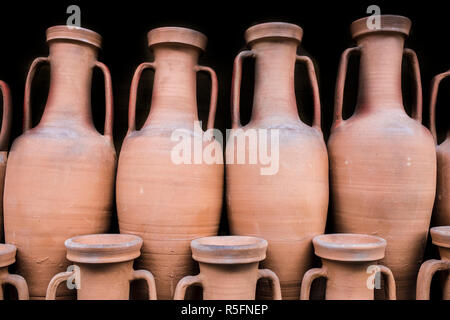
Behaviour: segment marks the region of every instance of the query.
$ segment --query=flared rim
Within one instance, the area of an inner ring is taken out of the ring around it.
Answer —
[[[15,245],[9,244],[0,244],[0,267],[5,267],[10,265],[14,263],[17,249]]]
[[[101,35],[94,31],[85,28],[74,26],[61,25],[57,26],[54,26],[47,29],[46,34],[47,38],[47,42],[54,40],[68,40],[77,41],[89,44],[94,46],[100,49],[102,45],[102,39]]]
[[[250,44],[256,40],[274,38],[285,38],[297,40],[300,44],[303,36],[303,29],[299,26],[294,24],[283,22],[269,22],[255,25],[249,28],[245,32],[245,39],[248,44]]]
[[[430,233],[432,238],[432,243],[437,246],[441,247],[450,248],[450,226],[441,226],[437,227],[434,227],[430,229]]]
[[[357,20],[352,23],[350,28],[352,36],[355,39],[363,35],[371,33],[382,32],[396,32],[408,36],[411,28],[411,20],[406,17],[398,15],[380,15],[380,25],[376,26],[368,25],[369,19],[374,19],[371,16],[362,18]]]
[[[181,27],[162,27],[150,30],[147,35],[148,42],[148,46],[150,47],[157,44],[168,43],[189,45],[197,48],[203,51],[205,51],[207,43],[207,37],[202,33],[198,31],[192,29]]]

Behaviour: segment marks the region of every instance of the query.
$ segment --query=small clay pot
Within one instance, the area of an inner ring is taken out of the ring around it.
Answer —
[[[46,300],[54,300],[58,284],[68,280],[68,284],[74,282],[77,289],[77,296],[78,300],[129,300],[130,282],[141,279],[147,282],[149,291],[148,293],[151,300],[156,300],[156,288],[153,276],[149,271],[143,270],[133,270],[133,261],[140,256],[140,250],[144,241],[139,237],[134,235],[122,234],[95,234],[93,235],[85,235],[71,238],[65,241],[65,245],[67,249],[67,259],[74,262],[75,266],[71,268],[73,271],[62,272],[53,277],[48,286],[46,296]]]
[[[275,300],[281,300],[281,290],[279,280],[276,274],[268,269],[258,269],[259,262],[266,258],[266,252],[268,244],[266,240],[260,238],[244,236],[218,236],[216,237],[207,237],[196,239],[191,242],[192,256],[195,261],[199,262],[200,273],[195,276],[187,276],[180,280],[177,285],[174,296],[174,300],[180,300],[184,299],[186,290],[189,286],[196,285],[203,287],[203,300],[254,300],[255,296],[257,281],[263,278],[268,279],[271,283],[273,298]]]
[[[8,273],[8,266],[12,265],[15,261],[16,251],[17,250],[15,246],[10,244],[0,244],[0,300],[3,300],[3,289],[2,285],[9,284],[15,287],[17,291],[19,300],[29,300],[29,295],[28,286],[24,278],[18,275]]]
[[[313,242],[316,255],[322,258],[322,267],[311,269],[305,273],[302,283],[301,290],[301,300],[309,300],[311,284],[316,278],[323,277],[327,279],[325,300],[374,300],[374,283],[371,281],[377,276],[375,273],[380,272],[386,277],[385,281],[388,290],[387,295],[390,300],[396,300],[396,289],[394,277],[390,269],[381,265],[377,265],[377,261],[383,258],[385,254],[386,241],[380,237],[360,234],[328,234],[314,237]]]
[[[450,279],[449,275],[450,265],[450,226],[432,227],[430,231],[432,239],[432,243],[438,247],[441,259],[439,260],[432,259],[425,262],[422,265],[419,272],[417,281],[416,296],[417,300],[429,300],[430,296],[430,287],[432,278],[437,271],[444,271],[443,280],[443,294],[442,296],[444,300],[450,300]]]

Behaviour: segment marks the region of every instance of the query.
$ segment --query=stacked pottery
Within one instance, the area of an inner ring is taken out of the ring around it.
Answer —
[[[416,294],[417,300],[429,300],[430,296],[430,292],[431,280],[436,272],[441,271],[442,273],[442,296],[444,300],[450,300],[450,226],[442,226],[440,227],[435,227],[430,230],[433,244],[438,247],[441,259],[439,260],[429,260],[422,264],[418,275],[417,284],[417,290]]]
[[[101,36],[93,31],[77,27],[58,26],[47,29],[47,38],[50,48],[50,55],[46,58],[38,58],[33,62],[26,80],[24,114],[24,133],[14,141],[10,152],[5,181],[5,241],[18,247],[17,264],[17,271],[27,279],[31,298],[44,298],[47,286],[53,275],[67,268],[68,263],[65,257],[64,240],[72,236],[90,233],[102,233],[109,230],[113,200],[116,158],[112,137],[113,106],[110,75],[106,66],[97,60],[98,50],[101,46]],[[31,83],[37,68],[42,63],[50,63],[50,87],[46,107],[39,124],[33,128],[31,123],[30,96]],[[105,77],[106,101],[106,114],[104,134],[98,133],[93,123],[90,103],[92,74],[95,67],[101,68]],[[66,290],[59,295],[67,297],[72,294]]]
[[[313,240],[315,254],[322,259],[322,267],[308,270],[305,274],[302,282],[301,295],[301,300],[309,300],[311,284],[316,279],[321,277],[326,278],[326,287],[325,300],[374,300],[374,289],[380,281],[376,279],[378,273],[383,274],[386,278],[388,298],[395,301],[396,297],[395,281],[392,272],[386,267],[376,263],[385,256],[386,241],[380,237],[358,234],[328,234],[326,235],[316,236]]]
[[[198,59],[201,52],[205,50],[207,38],[199,32],[184,28],[167,27],[151,30],[148,34],[148,44],[154,54],[155,61],[141,64],[136,70],[131,87],[129,113],[129,129],[121,150],[117,176],[117,206],[120,232],[140,235],[144,239],[143,254],[136,264],[140,268],[151,270],[155,278],[159,299],[172,299],[176,285],[183,276],[194,273],[195,269],[190,253],[190,241],[199,237],[217,235],[222,203],[223,181],[223,159],[221,144],[212,138],[207,139],[198,121],[196,91],[196,73],[201,72],[209,73],[212,79],[210,112],[207,127],[211,130],[214,126],[217,95],[217,81],[215,73],[211,68],[198,66]],[[135,119],[136,96],[140,75],[146,69],[153,69],[155,73],[152,101],[148,118],[140,130],[136,130]],[[216,150],[211,152],[217,161],[210,162],[202,158],[202,150]],[[200,146],[200,154],[195,151],[191,156],[191,146]],[[184,151],[179,148],[185,143],[188,145]]]
[[[3,300],[4,296],[3,289],[3,285],[8,284],[13,286],[16,288],[19,301],[20,300],[28,300],[29,298],[28,286],[24,278],[18,275],[8,273],[8,267],[14,263],[17,249],[14,245],[8,244],[0,244],[0,300]]]
[[[436,189],[436,155],[432,135],[421,123],[422,113],[422,101],[419,66],[416,56],[412,50],[404,49],[404,42],[412,24],[409,19],[399,16],[381,15],[380,20],[380,28],[368,28],[367,18],[355,21],[351,26],[352,35],[359,46],[345,51],[342,57],[336,85],[336,98],[334,121],[328,144],[330,167],[331,204],[335,231],[346,233],[360,233],[380,236],[387,241],[386,254],[382,262],[394,272],[397,285],[397,298],[402,299],[414,299],[417,273],[422,260],[427,237]],[[346,69],[349,56],[353,53],[360,53],[359,87],[356,111],[349,119],[342,120],[342,106]],[[411,119],[405,112],[402,99],[401,80],[401,71],[402,59],[405,55],[412,61],[416,83],[416,102]]]
[[[4,241],[3,240],[3,201],[4,181],[6,169],[7,157],[7,152],[9,143],[9,139],[11,127],[12,117],[12,109],[11,96],[10,91],[8,85],[4,82],[0,80],[0,89],[2,94],[3,100],[3,113],[0,134],[0,242]]]
[[[203,300],[255,300],[256,287],[258,279],[267,279],[271,282],[272,296],[274,300],[281,300],[281,292],[279,280],[276,274],[268,269],[258,269],[259,262],[265,259],[268,242],[266,240],[254,237],[238,236],[218,236],[216,237],[207,237],[193,240],[191,243],[192,253],[192,258],[199,263],[200,273],[195,276],[188,276],[181,279],[176,288],[174,299],[179,300],[184,299],[186,290],[189,286],[195,285],[203,287]]]
[[[234,66],[232,92],[232,131],[227,143],[227,166],[226,171],[228,216],[232,234],[263,237],[269,242],[267,258],[261,265],[272,270],[279,276],[284,299],[298,299],[301,280],[305,271],[311,267],[313,257],[311,239],[316,235],[324,233],[328,203],[328,161],[326,148],[320,126],[320,103],[317,80],[312,62],[307,56],[297,56],[297,49],[302,39],[303,31],[298,25],[277,22],[256,25],[248,29],[245,34],[246,40],[250,50],[239,53],[235,60]],[[312,128],[299,119],[294,87],[294,71],[296,62],[304,63],[307,68],[314,99],[314,116]],[[252,115],[249,123],[242,127],[240,123],[239,102],[243,58],[255,57],[255,85]],[[270,287],[266,284],[261,287],[258,297],[271,298]],[[261,153],[266,154],[272,153],[272,164],[268,165],[261,160]],[[258,151],[260,155],[260,165],[252,163],[251,159]],[[240,144],[239,140],[246,140],[246,136],[251,137],[245,145]],[[239,162],[241,156],[247,157],[243,161]]]
[[[143,242],[141,238],[133,235],[119,234],[94,234],[74,237],[65,241],[65,245],[67,249],[67,260],[74,262],[72,270],[55,275],[50,282],[47,289],[46,300],[54,300],[58,286],[65,281],[77,289],[77,300],[128,300],[130,295],[130,282],[137,280],[146,280],[148,287],[148,295],[151,300],[156,300],[157,296],[155,282],[151,272],[144,270],[133,270],[133,263],[136,258],[140,256],[140,251]]]
[[[437,186],[435,204],[435,211],[433,215],[433,221],[436,226],[446,226],[450,225],[450,130],[447,130],[446,139],[436,147],[437,159]],[[436,128],[436,103],[439,85],[442,80],[450,75],[450,71],[437,75],[433,79],[431,91],[430,112],[430,129],[436,144],[438,143]]]

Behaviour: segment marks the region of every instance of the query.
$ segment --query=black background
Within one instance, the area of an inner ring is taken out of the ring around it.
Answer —
[[[162,26],[184,26],[203,32],[208,38],[207,50],[201,57],[200,64],[215,68],[219,82],[219,93],[216,126],[224,132],[226,128],[230,128],[230,92],[233,61],[237,53],[245,48],[244,31],[253,24],[270,21],[283,21],[298,24],[305,30],[299,53],[313,57],[319,82],[322,105],[322,128],[327,139],[332,118],[335,80],[341,52],[354,44],[350,36],[349,27],[352,21],[368,15],[366,11],[369,5],[376,4],[380,6],[382,14],[397,14],[409,17],[413,21],[411,34],[405,46],[415,50],[420,61],[424,99],[424,124],[428,126],[428,106],[430,83],[433,76],[450,68],[450,25],[449,12],[443,2],[381,1],[268,1],[146,1],[43,1],[29,3],[21,1],[2,2],[0,9],[0,78],[9,84],[13,97],[13,129],[11,142],[22,132],[23,102],[24,85],[29,66],[35,57],[48,55],[48,49],[45,39],[45,30],[51,26],[65,24],[68,17],[66,10],[69,5],[76,4],[81,7],[81,25],[103,35],[103,48],[98,58],[109,67],[112,75],[115,107],[114,128],[114,139],[118,153],[127,129],[127,119],[129,90],[132,77],[137,64],[153,59],[147,47],[146,33],[151,29]],[[48,91],[49,70],[45,66],[35,77],[32,94],[33,124],[38,123],[44,107]],[[296,80],[296,90],[300,113],[303,120],[309,124],[312,111],[310,88],[305,80],[306,72],[298,65]],[[94,121],[98,129],[102,131],[104,112],[104,82],[100,70],[95,70],[92,90],[92,106]],[[253,64],[249,58],[244,65],[241,105],[243,123],[250,118],[253,89]],[[151,95],[152,74],[147,72],[142,80],[139,92],[137,108],[137,123],[142,125],[148,113]],[[357,94],[358,58],[351,60],[346,89],[344,115],[351,115]],[[443,81],[438,101],[438,129],[441,136],[445,133],[448,123],[450,97],[448,81]],[[198,82],[199,117],[206,122],[209,103],[209,78],[199,73]],[[403,83],[405,107],[409,113],[413,93],[412,74],[408,65],[404,62]],[[221,234],[227,234],[226,219],[222,219]],[[436,254],[429,244],[426,257]]]

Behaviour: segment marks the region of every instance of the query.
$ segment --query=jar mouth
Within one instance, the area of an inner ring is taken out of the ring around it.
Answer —
[[[266,252],[268,244],[267,241],[261,238],[246,236],[217,236],[213,237],[207,237],[195,239],[191,242],[192,256],[195,261],[214,264],[240,264],[258,262],[264,260],[266,256]]]
[[[16,246],[15,246],[11,244],[0,244],[0,267],[5,267],[10,265],[14,263],[15,262],[16,250],[17,252]]]
[[[313,243],[316,255],[329,260],[344,261],[374,261],[382,259],[384,256],[387,243],[384,239],[376,236],[361,234],[348,234],[343,233],[339,234],[332,234],[320,235],[313,238]]]
[[[101,35],[93,31],[88,29],[75,26],[60,25],[51,27],[46,30],[47,42],[54,40],[68,40],[77,41],[89,44],[96,47],[100,49],[102,45],[102,39]]]
[[[441,226],[437,227],[434,227],[430,229],[430,233],[432,238],[432,243],[437,246],[441,247],[450,248],[450,226]]]
[[[248,44],[261,39],[279,38],[292,39],[301,42],[303,35],[303,29],[299,26],[294,24],[283,22],[269,22],[255,25],[249,28],[245,32],[245,39]]]
[[[140,252],[143,242],[141,238],[135,235],[125,234],[92,234],[73,237],[65,241],[65,245],[67,249],[67,259],[74,262],[87,263],[105,263],[120,262],[132,260],[140,256]]]
[[[396,15],[379,15],[380,26],[369,27],[368,24],[369,19],[373,19],[373,17],[365,17],[357,20],[352,23],[350,28],[353,40],[363,35],[371,33],[390,32],[394,32],[402,34],[405,36],[408,36],[411,28],[411,20],[407,17]]]
[[[201,50],[201,51],[205,51],[207,43],[207,37],[202,33],[198,31],[192,29],[181,27],[161,27],[154,29],[150,30],[147,35],[148,42],[148,46],[151,47],[157,44],[169,43],[189,45],[197,48]]]

